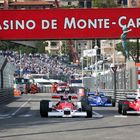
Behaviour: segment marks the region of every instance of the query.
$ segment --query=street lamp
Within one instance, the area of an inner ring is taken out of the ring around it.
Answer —
[[[21,60],[21,49],[20,52],[19,56],[20,62],[20,75],[19,73],[20,77],[22,77],[22,73]]]
[[[113,62],[110,66],[114,74],[113,80],[114,88],[113,87],[114,90],[113,95],[115,102],[116,100],[116,73],[117,67]]]
[[[82,67],[81,65],[82,69],[82,87],[84,87],[84,84],[83,79],[84,75],[83,64],[83,54],[80,59],[81,63]]]
[[[98,89],[97,84],[97,74],[98,64],[97,66],[98,59],[97,52],[98,48],[97,43],[97,39],[96,42],[94,43],[96,43],[94,48],[96,51],[96,56],[95,69],[96,82],[96,91]]]
[[[81,43],[79,43],[80,51],[81,51],[80,60],[82,67],[81,65],[82,69],[82,87],[84,87],[84,81],[83,80],[84,74],[83,61],[84,61],[83,58],[83,47]]]

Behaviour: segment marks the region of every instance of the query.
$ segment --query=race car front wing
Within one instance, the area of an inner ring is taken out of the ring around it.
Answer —
[[[87,116],[87,112],[82,112],[72,111],[66,110],[63,110],[59,111],[53,111],[55,112],[51,111],[53,112],[48,112],[48,116],[53,117],[86,117]]]

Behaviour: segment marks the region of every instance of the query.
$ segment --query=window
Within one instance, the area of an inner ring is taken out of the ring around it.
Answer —
[[[57,44],[57,42],[51,42],[51,46],[56,46]]]
[[[49,43],[47,42],[42,43],[46,46],[44,47],[48,47],[49,45]]]
[[[91,8],[92,7],[91,2],[87,2],[87,8]]]
[[[84,7],[84,2],[79,2],[79,6],[80,8]]]
[[[72,5],[72,1],[71,3],[69,0],[68,5]]]

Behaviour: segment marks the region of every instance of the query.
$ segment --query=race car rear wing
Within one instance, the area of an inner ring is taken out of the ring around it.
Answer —
[[[93,92],[95,91],[91,92],[87,92],[87,96],[101,96],[99,97],[103,96],[102,97],[106,96],[104,92],[98,92],[98,95],[97,92]]]
[[[51,98],[56,99],[61,99],[62,101],[62,99],[65,95],[66,94],[55,94],[51,96],[53,97]],[[78,96],[75,94],[70,94],[66,95],[67,96],[69,100],[74,99],[78,99]]]
[[[95,92],[87,92],[87,95],[95,95],[97,93]]]

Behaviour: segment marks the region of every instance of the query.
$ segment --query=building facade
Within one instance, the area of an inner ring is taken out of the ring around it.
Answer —
[[[48,1],[44,0],[3,0],[3,5],[4,9],[45,9],[52,8],[56,7],[55,1],[53,0]]]
[[[45,41],[46,46],[45,49],[46,52],[52,55],[59,55],[57,54],[61,55],[62,53],[61,49],[62,47],[62,41],[50,40],[52,41]]]
[[[140,0],[128,0],[128,7],[132,8],[135,7],[140,7]]]

